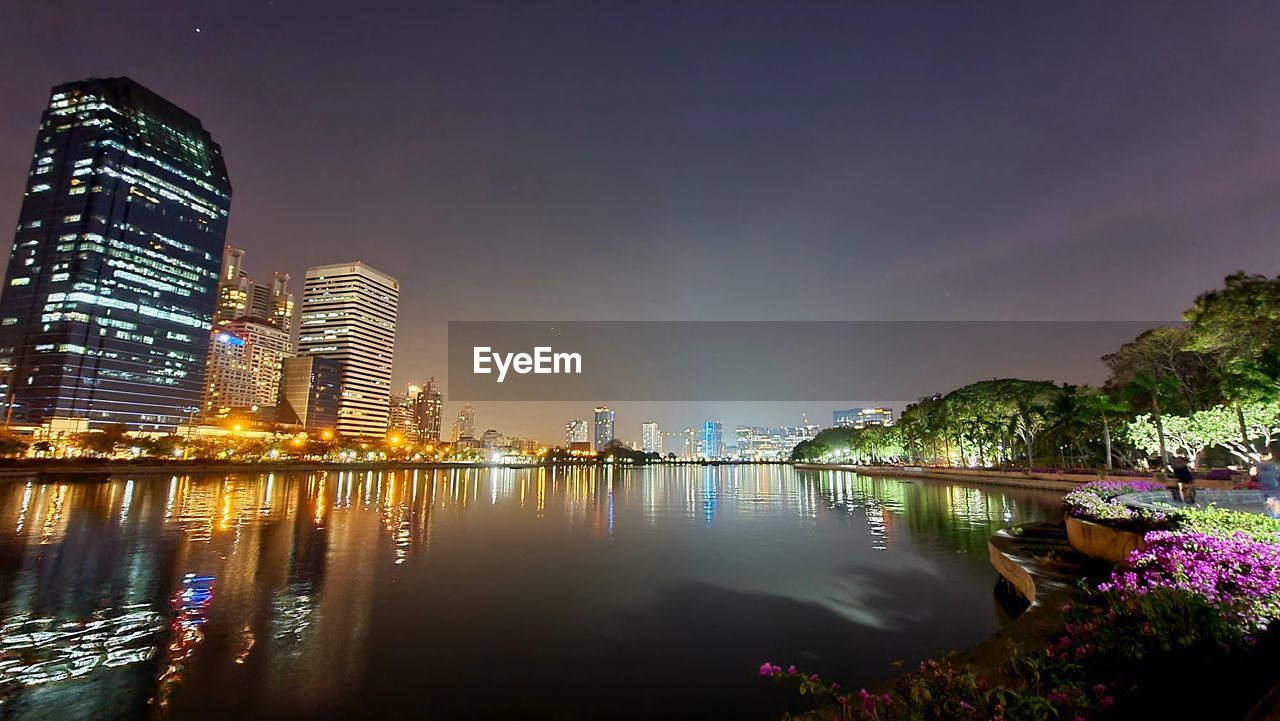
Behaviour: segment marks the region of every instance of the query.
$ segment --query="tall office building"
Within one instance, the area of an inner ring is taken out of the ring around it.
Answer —
[[[463,439],[475,439],[476,414],[474,408],[469,404],[465,403],[452,427],[452,439],[455,443]]]
[[[337,360],[320,356],[303,356],[283,359],[282,374],[276,417],[277,423],[300,426],[307,431],[321,433],[335,430],[338,424],[341,395],[342,364]]]
[[[718,458],[723,456],[725,452],[723,440],[723,423],[719,421],[706,421],[702,426],[700,455],[704,458]]]
[[[407,393],[392,393],[390,399],[387,431],[388,435],[396,435],[405,440],[412,441],[417,439],[419,434],[416,411],[417,401],[422,390],[417,386],[410,385]]]
[[[602,450],[608,445],[609,441],[615,438],[615,412],[607,407],[602,406],[594,408],[594,448],[598,451]]]
[[[299,355],[316,355],[338,359],[342,364],[342,394],[337,429],[340,434],[351,436],[384,436],[387,429],[398,300],[398,283],[395,279],[360,262],[311,267],[305,273],[299,344]]]
[[[293,295],[288,289],[289,273],[275,272],[270,285],[253,284],[250,300],[250,315],[263,320],[268,324],[280,329],[287,334],[291,334],[293,325],[294,303]]]
[[[641,426],[641,450],[646,453],[656,453],[661,454],[663,450],[662,434],[658,423],[654,422],[644,422]]]
[[[215,328],[210,335],[205,377],[206,384],[202,416],[207,419],[225,416],[235,410],[251,408],[254,401],[254,378],[249,366],[248,345],[245,339],[239,335],[222,328]]]
[[[218,283],[218,302],[214,317],[216,324],[251,316],[288,334],[292,333],[294,306],[293,294],[288,291],[289,273],[275,272],[269,285],[257,284],[250,280],[243,267],[245,253],[243,249],[228,246],[224,252],[222,270]]]
[[[5,418],[38,423],[60,418],[95,424],[122,423],[141,429],[173,429],[202,405],[203,379],[232,190],[220,149],[198,119],[128,78],[82,80],[54,88],[40,125],[0,304],[0,362],[12,369],[4,378]]]
[[[243,340],[248,367],[253,379],[253,395],[251,405],[263,409],[276,408],[284,359],[291,357],[292,343],[287,332],[273,325],[259,321],[254,318],[241,318],[220,324],[221,329],[231,332]]]
[[[214,317],[215,322],[234,319],[248,315],[252,285],[243,269],[243,258],[246,251],[228,245],[224,251],[221,272],[217,285],[218,299]]]
[[[566,448],[572,448],[577,444],[588,444],[590,441],[590,428],[588,422],[584,419],[572,419],[566,425]]]
[[[442,391],[432,376],[422,388],[417,398],[415,410],[418,426],[419,442],[428,443],[438,443],[441,439],[441,431],[444,400]]]

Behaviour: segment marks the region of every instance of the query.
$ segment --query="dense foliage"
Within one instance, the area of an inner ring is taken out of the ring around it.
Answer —
[[[859,463],[903,462],[984,467],[1105,467],[1141,465],[1154,456],[1164,464],[1177,454],[1185,455],[1194,468],[1212,455],[1220,461],[1254,462],[1280,435],[1280,279],[1240,273],[1227,277],[1222,288],[1200,295],[1184,315],[1185,325],[1153,328],[1103,359],[1112,373],[1102,388],[1017,379],[986,380],[908,405],[896,426],[830,430],[795,447],[794,460],[838,460]]]

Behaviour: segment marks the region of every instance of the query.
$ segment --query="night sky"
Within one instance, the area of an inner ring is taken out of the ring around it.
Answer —
[[[1167,319],[1235,269],[1277,273],[1280,202],[1280,3],[723,2],[433,2],[0,0],[0,228],[14,228],[39,116],[52,85],[85,77],[128,75],[200,117],[224,150],[234,190],[228,241],[247,250],[246,267],[256,280],[282,268],[299,280],[307,265],[358,258],[401,279],[403,289],[394,385],[444,373],[446,320]],[[827,423],[832,403],[729,408],[619,405],[620,436],[638,439],[640,421],[652,416],[670,429],[714,416],[733,424],[797,422],[800,408]],[[479,426],[558,441],[565,420],[590,408],[479,404]]]

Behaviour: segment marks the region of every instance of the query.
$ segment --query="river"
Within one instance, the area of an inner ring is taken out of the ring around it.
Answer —
[[[587,468],[417,470],[113,478],[105,484],[0,484],[0,718],[69,721],[84,719],[600,718],[776,720],[786,694],[754,676],[761,662],[793,663],[854,685],[877,682],[926,656],[976,643],[999,628],[985,538],[1000,526],[1057,515],[1058,494],[937,481],[872,478],[841,471],[798,471],[786,466],[657,467],[620,470]]]

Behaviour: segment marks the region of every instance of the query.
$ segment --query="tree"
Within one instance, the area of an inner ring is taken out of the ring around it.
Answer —
[[[1244,403],[1273,400],[1280,395],[1280,279],[1238,272],[1225,279],[1223,288],[1201,294],[1183,317],[1190,324],[1185,346],[1208,359],[1219,380],[1221,395],[1234,406],[1241,443],[1249,444],[1248,430],[1243,413]]]
[[[1056,394],[1052,396],[1045,410],[1045,416],[1048,427],[1057,437],[1060,456],[1065,467],[1066,463],[1063,446],[1070,446],[1078,453],[1080,449],[1080,439],[1087,430],[1085,400],[1078,386],[1063,384]]]
[[[1220,390],[1207,358],[1202,354],[1188,349],[1189,330],[1182,327],[1157,327],[1143,333],[1115,353],[1104,356],[1103,360],[1112,372],[1107,386],[1121,388],[1133,383],[1143,375],[1159,381],[1164,392],[1168,412],[1192,411],[1207,407],[1220,401]]]
[[[1104,466],[1107,471],[1113,470],[1112,438],[1111,433],[1111,419],[1116,418],[1128,410],[1128,405],[1115,400],[1106,392],[1090,388],[1083,393],[1084,398],[1082,406],[1082,410],[1086,418],[1095,419],[1100,423],[1104,442]]]
[[[22,454],[26,452],[28,445],[17,434],[8,429],[0,430],[0,456],[8,457]]]

